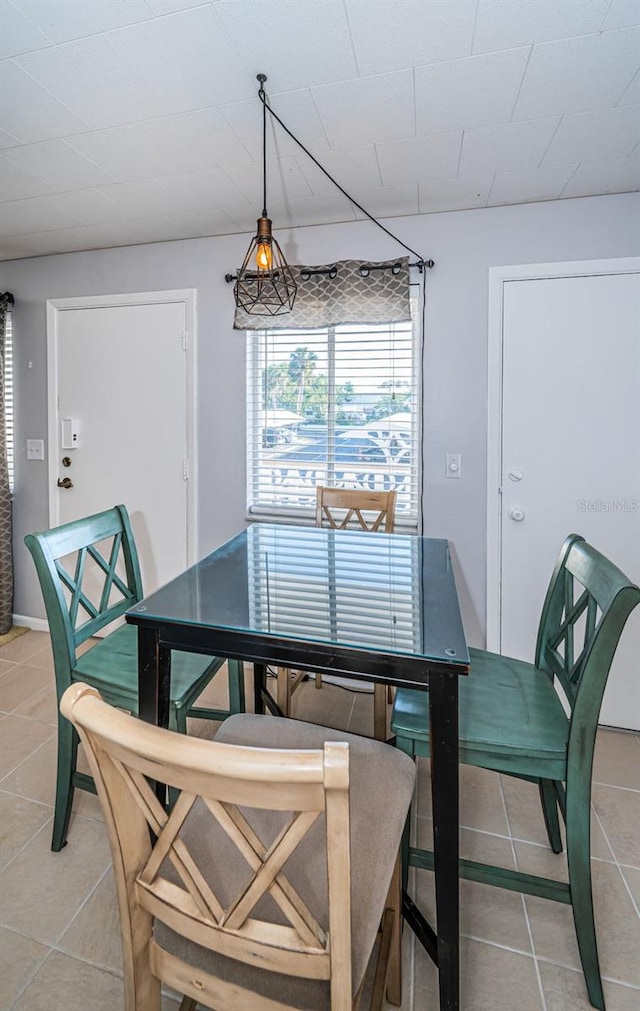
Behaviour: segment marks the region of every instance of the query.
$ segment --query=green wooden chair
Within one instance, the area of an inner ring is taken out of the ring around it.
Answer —
[[[590,812],[592,764],[599,711],[613,657],[628,616],[640,600],[640,590],[619,569],[578,535],[569,535],[561,549],[546,596],[540,620],[534,664],[472,648],[470,677],[460,679],[459,730],[459,761],[537,783],[550,845],[556,854],[563,850],[558,808],[565,821],[569,884],[461,858],[460,877],[571,904],[584,975],[592,1006],[605,1009],[600,973],[594,921],[590,861]],[[391,722],[399,747],[411,756],[429,757],[428,694],[399,688],[396,693]],[[404,838],[404,867],[405,887],[409,865],[433,870],[433,853],[409,846],[408,826]],[[566,714],[555,685],[561,686],[570,712]]]
[[[71,682],[81,681],[95,686],[110,704],[137,714],[138,693],[137,629],[129,624],[118,627],[80,655],[77,649],[89,638],[98,634],[143,597],[139,562],[126,506],[119,505],[104,512],[42,532],[26,535],[25,542],[34,559],[44,599],[53,650],[58,703]],[[242,663],[228,660],[230,711],[195,707],[194,702],[226,661],[184,652],[172,652],[169,728],[186,734],[186,716],[218,720],[245,710]],[[93,778],[76,770],[78,736],[70,723],[59,714],[56,801],[51,849],[58,851],[65,846],[75,787],[96,793]]]

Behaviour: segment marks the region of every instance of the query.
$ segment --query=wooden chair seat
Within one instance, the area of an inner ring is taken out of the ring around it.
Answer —
[[[415,783],[415,764],[400,752],[373,740],[301,722],[254,715],[231,716],[213,741],[186,737],[146,724],[106,704],[94,688],[78,683],[66,690],[60,708],[80,735],[97,785],[111,846],[123,941],[126,1011],[160,1011],[162,981],[184,993],[183,1010],[200,1006],[223,1011],[357,1011],[365,973],[382,922],[370,1007],[381,1011],[385,993],[392,1004],[401,1004],[401,900],[398,850]],[[165,782],[176,796],[170,813],[161,806],[148,779]]]

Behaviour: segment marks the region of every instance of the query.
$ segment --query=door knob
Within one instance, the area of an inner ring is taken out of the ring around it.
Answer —
[[[57,487],[67,489],[73,488],[73,483],[69,477],[66,477],[63,479],[58,478],[57,483]]]
[[[523,471],[519,469],[513,469],[508,472],[509,479],[515,482],[518,482],[522,480],[524,476]]]
[[[508,509],[508,516],[516,522],[522,522],[525,517],[525,512],[520,506],[514,506]]]

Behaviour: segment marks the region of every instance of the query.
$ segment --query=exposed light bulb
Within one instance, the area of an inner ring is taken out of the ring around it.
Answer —
[[[259,270],[270,270],[272,266],[272,251],[270,243],[262,242],[258,244],[256,254],[256,263]]]

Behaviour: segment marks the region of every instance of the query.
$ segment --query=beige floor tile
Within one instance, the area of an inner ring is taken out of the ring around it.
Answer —
[[[589,1000],[582,972],[572,970],[540,960],[539,967],[548,1011],[591,1011],[592,1006]],[[603,980],[603,987],[607,1011],[636,1011],[640,1005],[640,991]]]
[[[67,927],[109,864],[109,849],[104,826],[88,819],[78,819],[66,845],[60,853],[50,851],[50,828],[48,824],[32,839],[0,874],[0,921],[8,927],[46,944],[54,944]]]
[[[594,782],[640,790],[640,759],[637,751],[640,735],[622,731],[608,730],[601,728],[597,732],[594,760],[593,778]]]
[[[0,650],[0,659],[4,661],[10,661],[18,663],[22,663],[42,650],[50,643],[50,638],[48,632],[42,632],[31,630],[25,634],[1,647]]]
[[[351,695],[353,705],[347,729],[352,733],[373,738],[374,730],[374,716],[373,693],[358,693],[356,682],[353,686],[354,690]]]
[[[469,766],[460,766],[460,824],[468,828],[504,835],[508,835],[508,829],[498,776],[486,770]]]
[[[26,666],[22,664],[15,667],[0,678],[0,708],[6,712],[12,712],[15,708],[33,697],[33,695],[43,689],[52,687],[51,673],[42,668]]]
[[[8,661],[0,658],[0,677],[11,670],[16,665],[16,661]],[[0,653],[1,655],[1,648]]]
[[[119,1011],[124,1002],[124,992],[122,979],[110,973],[53,950],[15,1005],[12,1011],[90,1011]]]
[[[51,726],[31,720],[21,718],[14,715],[7,715],[2,722],[2,733],[0,737],[0,782],[35,751],[51,738],[55,731]],[[1,786],[3,790],[7,786]]]
[[[504,803],[501,794],[499,777],[493,772],[467,765],[461,765],[459,772],[460,806],[460,825],[465,828],[507,836],[509,835]],[[431,814],[432,797],[431,792],[430,762],[427,758],[419,758],[417,792],[420,815]]]
[[[12,1002],[33,976],[48,953],[49,948],[21,935],[0,926],[0,1007],[8,1010]]]
[[[516,840],[515,844],[518,855],[519,869],[528,873],[536,874],[560,880],[567,880],[566,859],[565,848],[561,854],[554,854],[545,836],[544,841],[539,843],[529,843]],[[610,862],[614,860],[613,855],[596,817],[592,815],[591,822],[591,854],[593,858]],[[564,826],[562,826],[564,848]]]
[[[0,868],[1,870],[42,827],[51,817],[52,812],[50,808],[22,797],[15,796],[0,790]]]
[[[621,870],[638,908],[640,909],[640,869],[623,866],[622,865]]]
[[[480,939],[527,953],[531,952],[531,944],[522,897],[517,893],[465,880],[460,880],[460,928],[463,935]],[[515,867],[510,841],[484,833],[462,829],[460,836],[460,853],[464,858],[511,868]],[[417,870],[416,900],[418,905],[432,922],[435,918],[434,876],[431,872]],[[426,819],[418,819],[417,845],[429,848],[431,836]]]
[[[325,683],[320,690],[316,689],[313,682],[307,682],[300,685],[292,697],[292,714],[295,718],[323,725],[346,730],[350,721],[354,703],[354,698],[353,694],[337,686]]]
[[[26,665],[40,668],[48,670],[52,675],[54,672],[54,662],[51,644],[46,644],[45,646],[27,658],[22,662]]]
[[[640,922],[617,866],[593,860],[594,909],[602,975],[635,986],[640,986]],[[570,906],[539,898],[527,897],[526,903],[530,918],[536,952],[542,957],[577,969],[581,967]]]
[[[35,751],[0,783],[0,788],[9,792],[28,798],[53,807],[55,799],[57,741],[55,732],[39,750]]]
[[[640,867],[640,791],[605,786],[594,784],[592,794],[593,804],[601,820],[604,831],[618,861],[629,866]]]
[[[416,785],[414,795],[414,805],[415,809],[413,813],[423,817],[431,818],[432,814],[432,800],[430,770],[430,760],[421,757],[416,758]]]
[[[461,1008],[467,1011],[544,1011],[533,957],[474,940],[462,939],[460,953],[461,993]],[[415,1011],[437,1011],[438,1004],[437,975],[424,951],[416,944],[416,985],[414,1003]]]
[[[25,797],[53,807],[55,803],[57,764],[57,738],[55,733],[40,749],[29,757],[2,781],[0,788],[10,793]],[[72,833],[74,819],[79,816],[104,821],[100,802],[96,796],[80,789],[75,790],[70,827]],[[80,746],[79,752],[78,771],[88,773],[89,769]]]
[[[123,970],[121,938],[116,891],[112,872],[110,868],[101,879],[58,942],[57,947],[68,954],[106,969],[121,974]]]
[[[539,796],[539,791],[537,785],[507,776],[501,775],[500,777],[504,794],[511,833],[514,838],[547,845],[548,841]]]
[[[35,693],[15,708],[14,714],[39,721],[57,727],[58,719],[58,708],[56,692],[54,684],[50,684]]]

